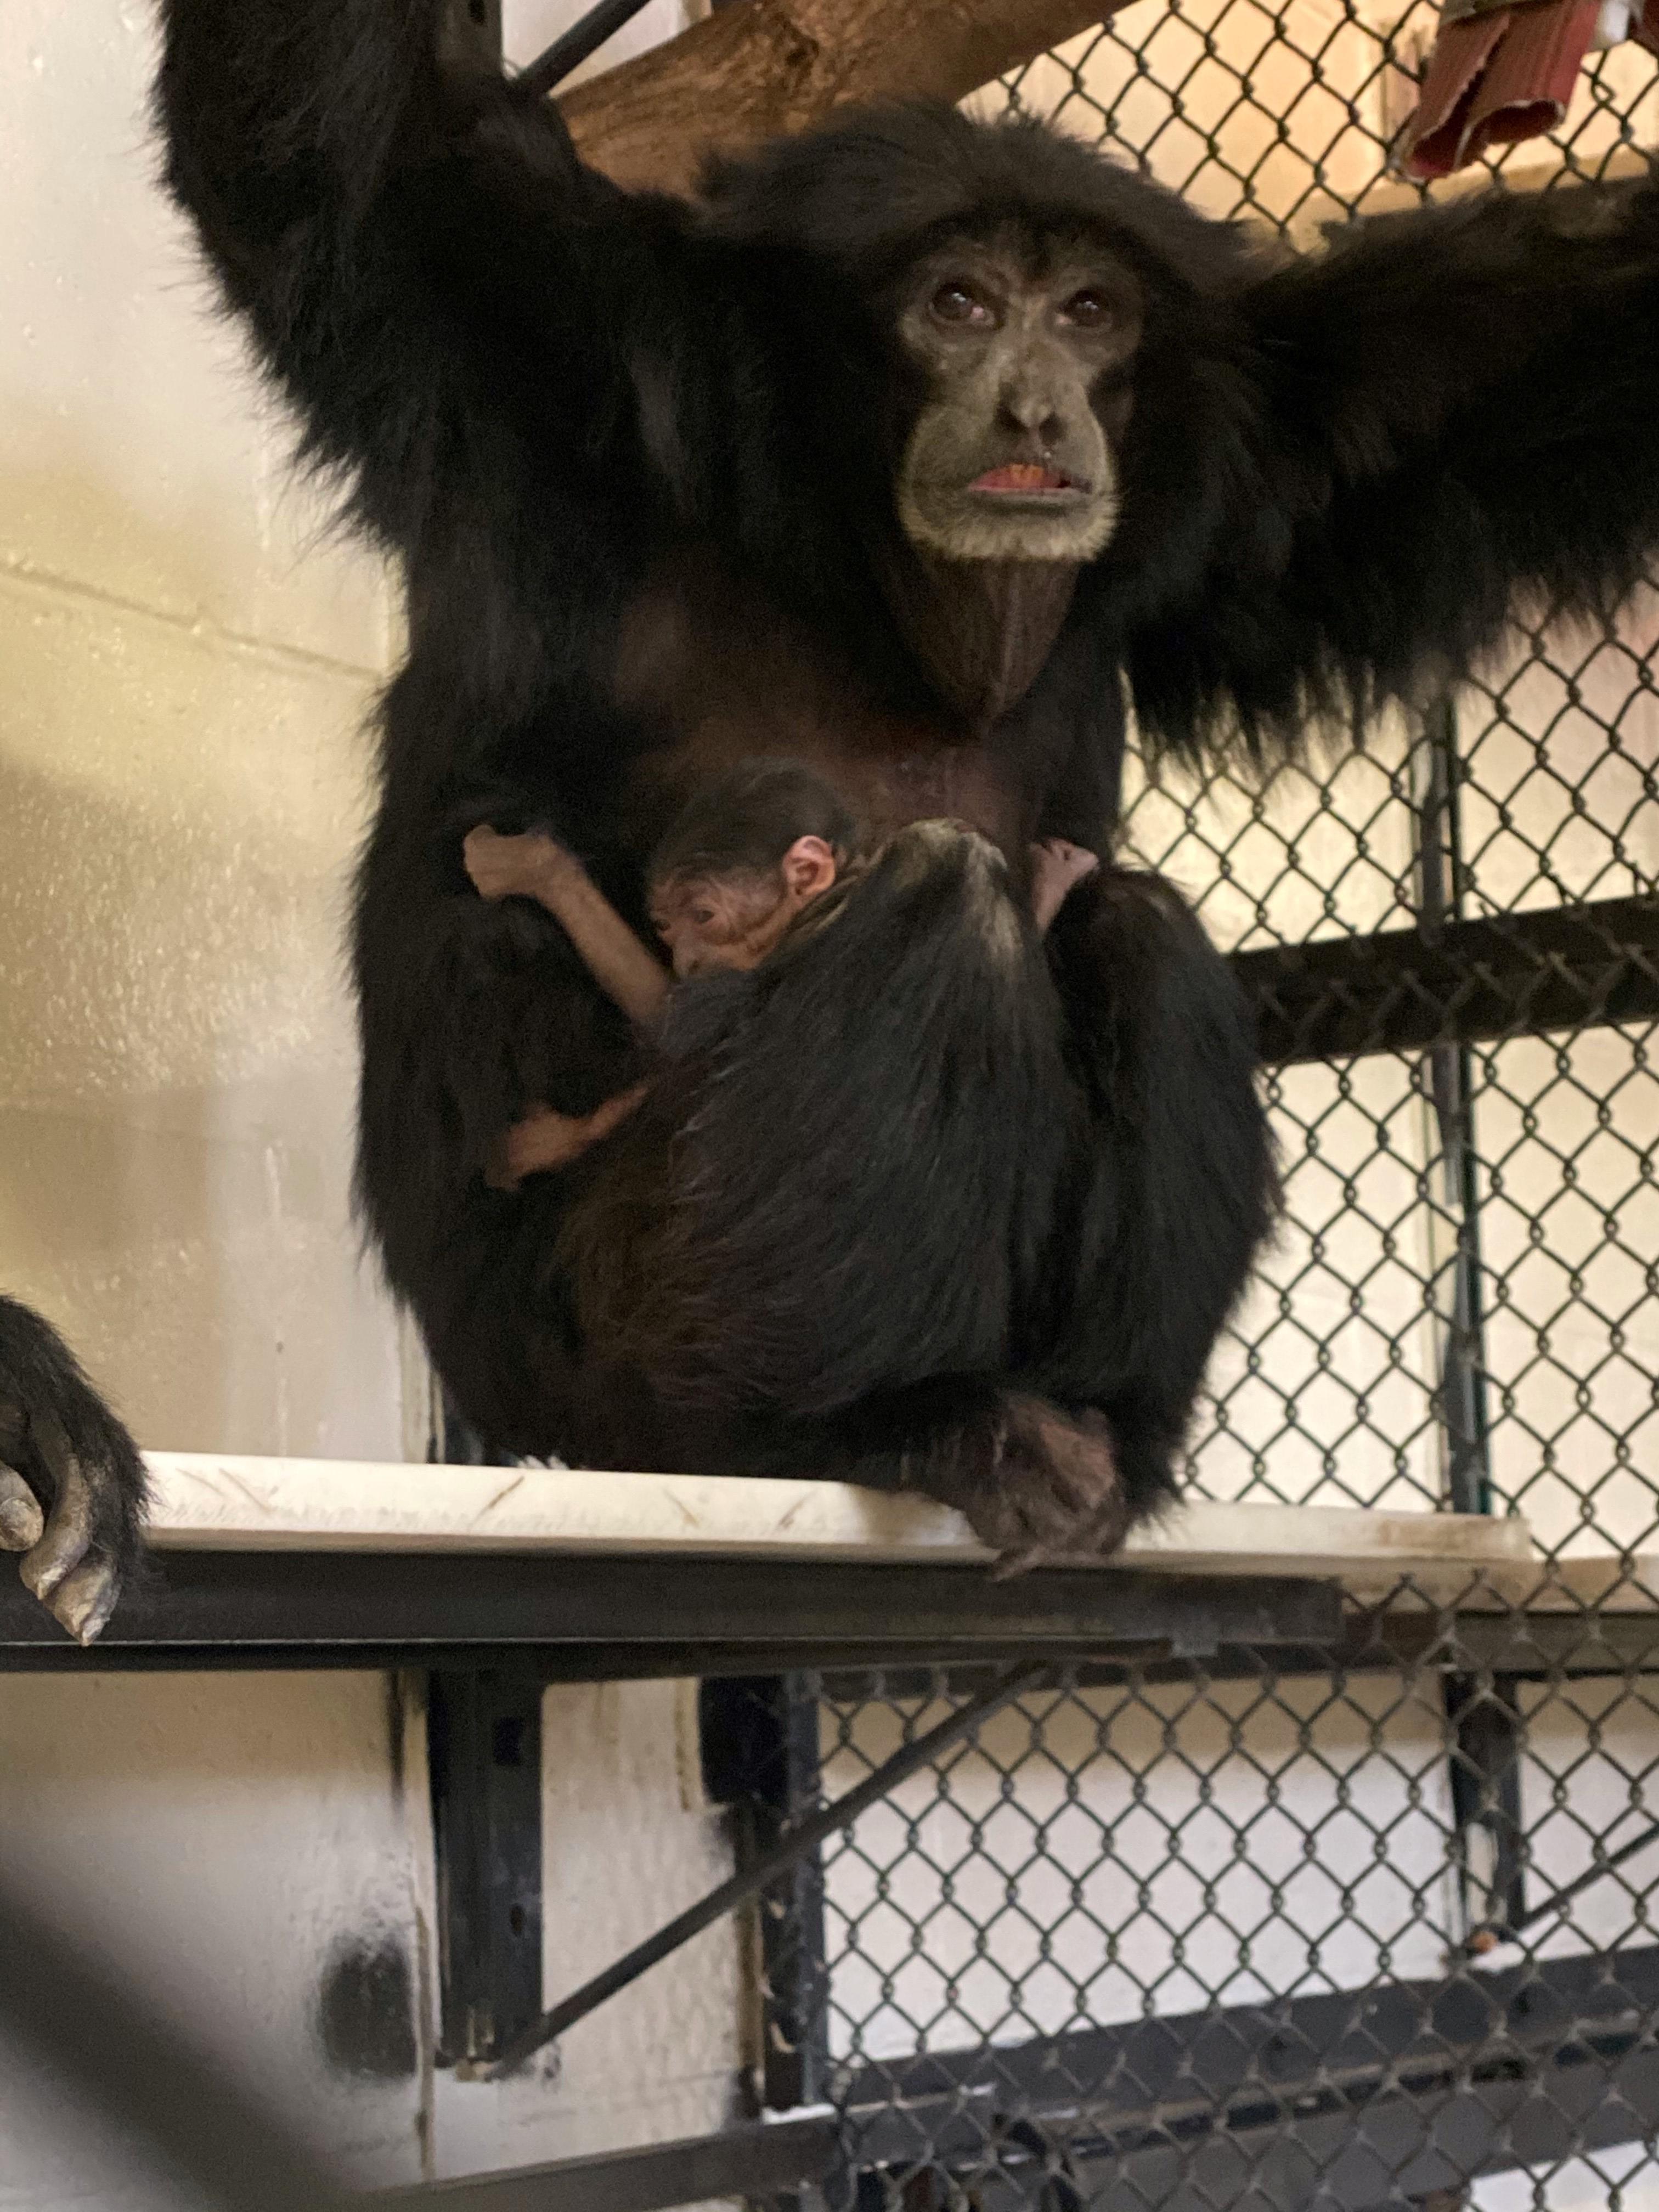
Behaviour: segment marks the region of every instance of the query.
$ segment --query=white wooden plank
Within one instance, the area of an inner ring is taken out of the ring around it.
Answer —
[[[161,1549],[665,1553],[979,1564],[988,1556],[958,1515],[918,1496],[889,1496],[836,1483],[580,1471],[391,1464],[160,1453],[148,1455],[155,1494],[149,1537]],[[1401,1574],[1459,1581],[1474,1569],[1526,1570],[1536,1556],[1524,1522],[1477,1516],[1194,1501],[1133,1535],[1113,1565],[1184,1572],[1274,1574],[1340,1578],[1354,1588],[1384,1588]]]

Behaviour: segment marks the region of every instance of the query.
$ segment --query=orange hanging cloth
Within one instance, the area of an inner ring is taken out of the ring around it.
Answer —
[[[1543,135],[1559,125],[1565,115],[1586,53],[1595,40],[1605,0],[1526,0],[1520,5],[1491,5],[1489,0],[1447,0],[1415,112],[1407,128],[1404,153],[1406,173],[1421,179],[1443,177],[1475,160],[1486,147]],[[1630,11],[1629,33],[1659,52],[1638,7]],[[1622,22],[1601,38],[1603,45],[1625,34]]]

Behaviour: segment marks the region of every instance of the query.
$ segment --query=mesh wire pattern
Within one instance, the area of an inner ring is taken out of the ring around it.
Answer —
[[[1340,1651],[1224,1651],[1203,1662],[1064,1668],[846,1832],[763,1904],[764,2102],[835,2101],[845,2113],[847,2166],[828,2200],[864,2212],[1310,2212],[1659,2207],[1659,1577],[1643,1564],[1659,1547],[1659,1107],[1650,906],[1659,870],[1656,598],[1597,635],[1541,624],[1430,714],[1387,720],[1342,757],[1282,769],[1265,787],[1141,766],[1127,800],[1127,848],[1185,889],[1288,1039],[1266,1076],[1288,1190],[1285,1228],[1218,1355],[1187,1478],[1199,1497],[1526,1516],[1546,1562],[1536,1582],[1401,1583],[1356,1610]],[[1306,248],[1326,225],[1422,195],[1389,166],[1435,22],[1425,0],[1143,0],[981,97],[1045,114],[1196,201]],[[959,1698],[972,1677],[940,1671],[744,1684],[772,1762],[754,1800],[763,1835],[793,1808],[842,1793]],[[1628,46],[1596,57],[1558,135],[1490,159],[1474,182],[1544,191],[1634,171],[1659,116],[1656,63]]]

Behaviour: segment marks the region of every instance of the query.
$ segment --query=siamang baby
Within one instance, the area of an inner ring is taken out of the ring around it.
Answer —
[[[706,786],[681,813],[654,853],[647,874],[649,913],[678,980],[719,970],[746,972],[758,966],[832,888],[849,889],[865,867],[854,817],[825,781],[792,761],[749,761]],[[480,895],[489,901],[516,896],[534,899],[559,922],[595,980],[641,1033],[651,1034],[661,1018],[671,987],[663,967],[592,879],[576,855],[543,830],[507,836],[480,824],[464,841],[465,870]],[[489,1178],[497,1188],[514,1188],[526,1175],[565,1167],[617,1127],[646,1095],[641,1083],[616,1094],[584,1115],[564,1115],[543,1104],[514,1124],[499,1149]],[[1098,868],[1098,855],[1055,837],[1030,847],[1030,910],[1038,934],[1045,934],[1072,887]]]
[[[758,964],[809,905],[847,874],[856,857],[859,835],[852,815],[824,781],[792,762],[750,762],[713,782],[687,807],[662,841],[647,871],[651,917],[678,979],[715,970],[747,971]],[[611,904],[574,853],[542,830],[507,836],[481,824],[464,841],[464,861],[473,886],[486,900],[527,896],[554,915],[599,985],[645,1036],[658,1030],[671,988],[664,966]],[[495,1187],[514,1188],[526,1175],[566,1166],[614,1127],[641,1102],[646,1085],[635,1085],[578,1116],[538,1106],[510,1128],[489,1175]]]

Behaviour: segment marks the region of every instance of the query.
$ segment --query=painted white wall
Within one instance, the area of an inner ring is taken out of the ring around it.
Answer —
[[[423,1723],[416,1689],[374,1674],[9,1679],[0,1713],[0,1837],[9,1880],[22,1879],[59,1921],[81,1930],[179,2020],[226,2046],[247,2079],[349,2173],[368,2184],[461,2174],[706,2131],[732,2118],[743,2065],[740,1932],[728,1922],[708,1931],[507,2085],[465,2081],[434,2067],[434,1899]],[[690,1686],[669,1683],[555,1688],[545,1697],[544,1986],[550,2002],[601,1968],[731,1871],[723,1820],[700,1802]],[[0,2212],[149,2212],[152,2200],[78,2120],[69,2139],[39,2081],[0,2050]],[[410,1992],[404,2062],[374,2062],[328,2031],[328,1996],[371,1954],[400,1961]]]
[[[143,9],[13,0],[0,21],[0,1270],[70,1332],[148,1444],[351,1454],[401,1450],[398,1328],[357,1253],[346,1200],[354,1052],[339,953],[344,872],[366,809],[366,758],[357,729],[389,656],[390,598],[380,568],[347,548],[317,543],[323,511],[288,480],[286,428],[256,401],[236,341],[210,318],[184,234],[154,190],[143,105],[151,47]]]

